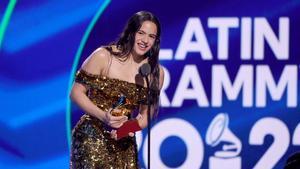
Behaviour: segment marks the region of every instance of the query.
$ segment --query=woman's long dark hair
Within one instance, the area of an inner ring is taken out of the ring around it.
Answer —
[[[109,46],[105,48],[112,54],[116,56],[121,60],[126,60],[133,48],[135,42],[135,38],[136,32],[140,29],[144,21],[149,21],[153,22],[156,26],[157,28],[157,32],[155,41],[152,47],[145,55],[148,59],[148,63],[150,64],[151,68],[150,88],[155,91],[154,93],[158,92],[159,86],[159,71],[158,58],[160,47],[160,43],[161,27],[158,18],[151,13],[147,11],[142,11],[135,13],[128,21],[124,29],[119,38],[116,42],[114,42]],[[157,96],[153,98],[154,100],[153,101],[155,109],[159,109],[158,108],[159,93],[156,93]],[[118,51],[114,51],[111,45],[115,45],[117,47]],[[157,110],[154,111],[157,112]]]

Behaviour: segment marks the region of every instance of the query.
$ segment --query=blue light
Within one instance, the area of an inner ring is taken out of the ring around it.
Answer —
[[[65,31],[75,25],[80,23],[93,16],[97,10],[98,5],[94,3],[95,2],[90,0],[86,1],[72,1],[72,3],[66,0],[58,2],[56,1],[51,1],[45,4],[32,8],[22,11],[16,11],[15,15],[12,17],[11,22],[8,27],[5,40],[3,44],[3,50],[13,53],[13,52],[17,52],[27,47],[29,47],[54,35],[62,31]],[[102,1],[97,3],[103,3]]]

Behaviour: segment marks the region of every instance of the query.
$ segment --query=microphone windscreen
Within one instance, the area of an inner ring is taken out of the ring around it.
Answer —
[[[146,63],[144,63],[139,69],[139,73],[144,77],[149,75],[151,71],[151,68],[150,64]]]

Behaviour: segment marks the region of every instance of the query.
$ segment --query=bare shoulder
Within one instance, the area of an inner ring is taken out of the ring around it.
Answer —
[[[103,47],[99,47],[101,48],[98,48],[94,51],[92,53],[83,63],[81,67],[81,68],[90,73],[95,74],[101,74],[102,72],[106,67],[109,63],[110,56],[110,52],[106,49]]]

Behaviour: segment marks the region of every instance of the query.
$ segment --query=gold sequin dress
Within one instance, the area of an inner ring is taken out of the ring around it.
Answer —
[[[106,126],[102,121],[90,115],[86,114],[81,117],[81,118],[72,131],[72,141],[71,154],[70,169],[134,169],[139,168],[138,161],[137,145],[136,144],[135,137],[126,137],[117,141],[111,138]],[[77,72],[75,81],[82,84],[87,87],[88,91],[87,95],[94,104],[102,110],[107,111],[118,98],[121,95],[125,95],[127,100],[125,105],[122,108],[126,109],[129,114],[133,111],[138,108],[139,104],[144,103],[146,98],[146,88],[142,86],[122,80],[109,78],[105,76],[91,74],[81,69]]]

